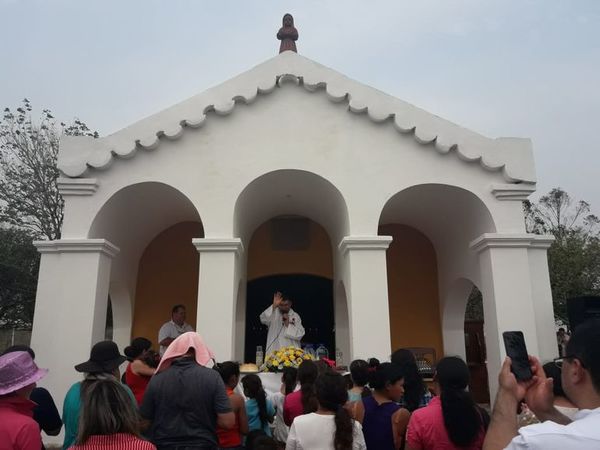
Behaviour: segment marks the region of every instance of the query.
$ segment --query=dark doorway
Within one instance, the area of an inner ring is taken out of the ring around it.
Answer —
[[[334,319],[333,300],[333,283],[331,279],[312,275],[298,274],[291,275],[275,275],[256,279],[248,282],[247,294],[245,346],[245,361],[254,361],[257,345],[265,346],[268,328],[260,323],[259,316],[268,306],[272,304],[274,292],[280,291],[291,297],[293,301],[293,308],[301,317],[306,333],[301,343],[316,345],[322,343],[327,347],[331,358],[335,355]]]
[[[490,399],[487,368],[486,361],[486,350],[483,327],[483,321],[465,321],[465,335],[466,357],[467,362],[470,372],[470,378],[469,389],[473,397],[477,403],[486,404],[490,404]]]

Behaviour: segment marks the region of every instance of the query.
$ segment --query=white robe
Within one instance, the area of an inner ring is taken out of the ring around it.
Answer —
[[[261,313],[260,318],[261,323],[268,326],[268,332],[266,345],[264,353],[266,358],[271,353],[283,347],[290,346],[301,347],[301,340],[305,333],[300,316],[291,308],[288,314],[289,322],[288,327],[284,327],[282,314],[278,308],[274,308],[271,304],[266,310]]]

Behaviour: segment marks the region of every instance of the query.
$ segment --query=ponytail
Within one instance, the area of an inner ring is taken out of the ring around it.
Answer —
[[[311,413],[317,410],[319,405],[316,396],[315,385],[314,385],[318,375],[318,370],[316,364],[310,360],[306,360],[301,363],[298,370],[298,380],[301,386],[301,400],[303,408],[303,414]]]
[[[320,375],[316,381],[315,386],[316,394],[320,408],[324,409],[328,411],[335,412],[334,421],[335,421],[334,450],[347,450],[352,448],[354,426],[353,421],[349,413],[343,406],[347,401],[348,395],[344,379],[340,374],[333,372],[329,372]]]
[[[347,410],[343,407],[339,406],[336,411],[334,420],[335,420],[336,429],[334,436],[334,450],[347,450],[352,448],[353,440],[353,421]]]
[[[294,391],[296,387],[297,383],[297,374],[298,370],[293,367],[287,367],[283,369],[282,380],[285,386],[285,395],[288,395]]]
[[[242,384],[244,388],[244,393],[248,398],[255,399],[257,403],[260,421],[263,426],[267,426],[269,422],[269,416],[267,410],[266,395],[259,377],[255,374],[247,374],[242,380]]]

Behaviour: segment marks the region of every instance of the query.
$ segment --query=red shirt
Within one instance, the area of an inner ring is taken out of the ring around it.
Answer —
[[[37,405],[28,399],[11,395],[10,397],[0,398],[0,450],[41,450],[42,444],[39,425],[33,420],[33,408]]]
[[[90,436],[85,444],[72,446],[67,450],[156,450],[156,447],[151,443],[130,434],[121,433],[110,435],[96,435]]]
[[[135,374],[131,368],[131,363],[129,363],[126,369],[125,378],[126,383],[133,393],[138,405],[141,405],[145,391],[149,382],[151,377],[142,375]]]
[[[406,442],[412,449],[419,450],[435,449],[436,450],[481,450],[485,436],[483,426],[479,434],[471,445],[466,447],[458,447],[453,444],[449,437],[445,427],[440,398],[435,396],[427,406],[416,410],[412,414],[409,421],[407,432]]]
[[[301,390],[299,390],[289,394],[285,397],[283,411],[284,421],[287,426],[291,426],[295,417],[299,416],[304,414],[304,408],[302,404],[302,394]]]
[[[242,443],[242,439],[240,429],[239,410],[235,415],[235,426],[231,429],[224,429],[217,427],[217,430],[216,430],[218,438],[219,448],[241,447]],[[226,391],[229,398],[235,393],[231,388],[227,386]]]

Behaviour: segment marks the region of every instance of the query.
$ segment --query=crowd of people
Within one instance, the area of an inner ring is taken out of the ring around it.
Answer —
[[[0,450],[38,450],[43,448],[40,432],[56,436],[64,426],[64,450],[130,449],[134,450],[249,449],[329,450],[508,449],[600,449],[600,321],[594,320],[577,327],[566,345],[565,356],[543,366],[535,357],[530,357],[533,379],[519,382],[511,371],[511,360],[506,358],[499,375],[499,386],[492,414],[474,402],[468,390],[469,368],[460,357],[447,356],[437,362],[432,386],[428,386],[420,375],[414,355],[406,349],[395,350],[388,362],[357,360],[352,362],[346,375],[321,361],[304,360],[297,369],[287,367],[281,374],[281,386],[278,392],[266,393],[259,374],[241,374],[239,364],[232,361],[216,363],[214,355],[198,333],[185,331],[169,342],[161,358],[151,350],[151,342],[143,337],[134,339],[122,355],[114,341],[102,341],[92,347],[89,359],[73,367],[83,377],[67,391],[61,416],[49,392],[35,385],[48,371],[37,367],[33,350],[23,346],[11,347],[0,356]],[[127,361],[127,365],[122,378],[118,368]],[[522,420],[524,414],[528,414],[527,426]]]

